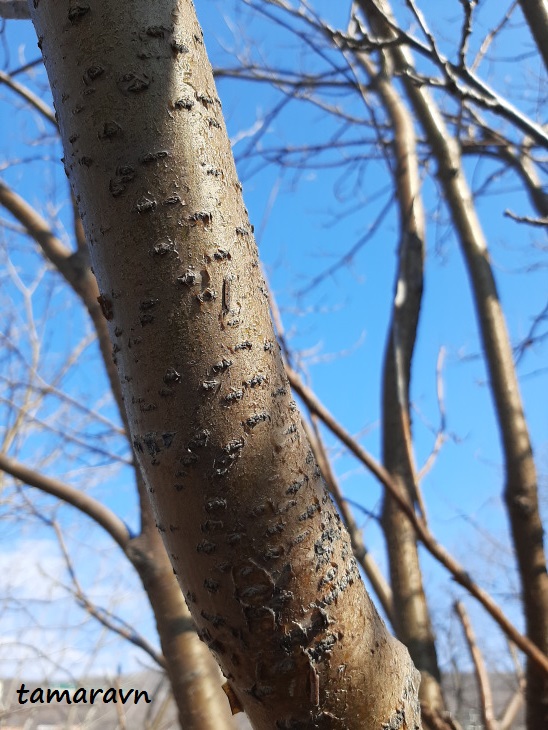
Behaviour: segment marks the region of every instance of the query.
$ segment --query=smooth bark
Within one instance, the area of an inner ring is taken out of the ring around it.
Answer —
[[[383,53],[378,70],[366,53],[356,53],[355,58],[369,76],[372,90],[376,93],[385,109],[393,134],[393,174],[399,209],[400,239],[397,254],[397,272],[394,299],[383,368],[382,409],[382,442],[384,466],[405,500],[415,509],[417,498],[417,478],[413,460],[409,400],[411,368],[422,299],[425,246],[425,223],[413,120],[391,78],[389,58]],[[408,647],[414,664],[421,673],[420,701],[429,705],[433,713],[442,713],[445,709],[435,643],[419,560],[417,535],[413,526],[389,492],[385,489],[381,522],[387,546],[393,601],[394,624],[398,638]],[[349,31],[356,33],[351,22]]]
[[[451,135],[435,102],[426,88],[415,83],[407,72],[413,70],[413,61],[406,45],[393,45],[389,51],[396,71],[401,76],[407,97],[423,130],[438,166],[437,176],[452,218],[468,271],[478,322],[503,448],[506,482],[504,492],[521,583],[528,636],[546,656],[548,652],[548,577],[543,539],[544,533],[539,511],[537,479],[531,444],[520,395],[508,333],[491,265],[486,241],[463,169],[457,142]],[[527,675],[527,720],[529,730],[548,726],[548,676],[537,668],[535,662],[529,661]],[[392,13],[386,0],[359,0],[360,6],[380,39],[394,39],[394,32],[385,19]]]
[[[546,71],[548,71],[548,5],[547,0],[519,0],[519,4],[527,22],[540,54],[542,55],[543,60]]]
[[[141,511],[141,530],[138,536],[130,539],[116,527],[117,519],[108,509],[92,500],[93,510],[89,506],[90,499],[85,493],[63,492],[61,484],[45,478],[36,479],[32,471],[21,468],[14,470],[4,456],[0,454],[0,467],[27,483],[68,502],[93,519],[116,540],[138,573],[153,611],[165,660],[165,668],[169,677],[181,727],[190,730],[229,730],[233,725],[227,701],[222,691],[219,672],[211,656],[197,637],[194,625],[169,561],[165,548],[158,536],[150,505],[142,479],[136,467],[136,481]],[[121,419],[128,434],[128,426],[119,379],[115,368],[107,325],[98,300],[99,292],[96,279],[90,269],[89,256],[79,217],[75,222],[76,252],[72,254],[52,232],[44,219],[19,196],[0,181],[0,204],[20,222],[40,247],[44,255],[57,269],[85,305],[95,328],[100,351],[113,397],[118,407]]]

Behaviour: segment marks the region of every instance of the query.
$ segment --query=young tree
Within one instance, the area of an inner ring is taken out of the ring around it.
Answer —
[[[270,322],[266,287],[261,275],[212,76],[192,4],[185,0],[152,6],[148,3],[78,2],[65,6],[37,3],[30,9],[53,92],[65,154],[65,166],[77,201],[100,290],[99,301],[111,335],[131,439],[162,534],[200,634],[215,655],[253,726],[355,728],[400,724],[420,726],[415,671],[403,646],[390,637],[365,591],[347,537],[322,481],[302,428]]]
[[[311,414],[309,424],[298,417],[269,320],[266,286],[261,274],[201,36],[188,3],[164,3],[160,11],[139,4],[130,11],[106,2],[73,2],[68,9],[36,3],[36,17],[65,146],[65,166],[77,198],[86,233],[75,215],[78,252],[72,256],[34,211],[5,185],[0,186],[0,203],[22,224],[85,304],[93,322],[120,415],[142,469],[136,471],[143,525],[137,538],[105,508],[59,482],[48,480],[1,453],[0,466],[8,473],[81,509],[109,531],[137,570],[154,610],[167,666],[183,727],[223,727],[222,697],[208,713],[216,676],[208,668],[209,685],[188,672],[200,652],[157,528],[162,534],[202,636],[225,670],[232,706],[243,704],[257,726],[377,727],[399,704],[414,676],[406,658],[385,635],[358,579],[350,548],[372,585],[393,628],[421,672],[420,699],[427,728],[456,727],[446,711],[435,639],[417,551],[420,543],[470,592],[528,657],[528,727],[533,730],[546,721],[546,575],[534,462],[503,315],[463,155],[491,156],[518,173],[543,225],[548,208],[538,176],[538,151],[548,142],[544,130],[485,84],[475,69],[518,5],[513,3],[498,26],[490,29],[472,65],[468,60],[474,4],[462,4],[462,33],[455,46],[457,63],[441,53],[439,43],[414,1],[406,4],[425,41],[400,26],[387,2],[354,2],[346,31],[332,28],[310,5],[279,0],[244,1],[292,35],[318,60],[313,72],[268,66],[262,57],[215,73],[271,83],[286,97],[265,119],[274,120],[287,103],[300,99],[331,114],[339,128],[329,140],[262,152],[269,161],[309,166],[340,148],[342,163],[357,168],[376,155],[385,161],[399,210],[398,266],[384,361],[382,411],[383,467],[338,425],[290,366],[295,362],[279,321],[275,324],[290,382]],[[504,449],[507,499],[528,621],[526,637],[435,539],[427,522],[420,483],[444,439],[443,424],[432,456],[421,471],[415,465],[410,389],[417,328],[421,311],[427,222],[422,198],[432,159],[438,168],[436,182],[467,262]],[[317,422],[320,418],[385,487],[382,523],[388,550],[390,587],[374,564],[330,466]],[[386,660],[395,650],[403,665],[387,699],[364,720],[358,677],[373,692],[386,685]],[[465,609],[459,608],[481,689],[484,723],[495,727],[488,685]],[[315,458],[352,536],[349,543],[324,492]],[[522,2],[524,12],[537,39],[543,37],[538,4]],[[101,294],[89,269],[84,239],[89,240]],[[374,634],[381,631],[386,653],[381,656],[373,647]],[[516,702],[501,717],[500,728],[510,727]],[[344,139],[356,128],[363,152]],[[5,74],[1,79],[22,95],[27,92]],[[345,98],[345,106],[328,98],[331,89]],[[16,17],[21,4],[4,3]],[[38,99],[24,97],[48,116]],[[528,340],[535,340],[540,314]],[[373,620],[373,634],[362,627]],[[361,133],[371,129],[371,143]]]

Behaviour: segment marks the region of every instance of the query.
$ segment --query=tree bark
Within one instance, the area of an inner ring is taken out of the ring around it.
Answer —
[[[165,661],[165,668],[171,683],[174,701],[177,707],[180,726],[186,730],[228,730],[234,726],[227,701],[221,689],[220,674],[212,657],[197,637],[195,627],[175,577],[164,546],[158,535],[144,484],[136,465],[136,486],[139,496],[141,520],[140,534],[132,539],[119,541],[120,546],[138,573],[154,614]],[[119,379],[113,359],[108,330],[98,299],[99,292],[96,280],[90,268],[89,257],[79,218],[75,223],[78,250],[73,255],[51,231],[46,222],[23,200],[0,181],[0,202],[26,229],[41,248],[43,253],[64,278],[85,305],[95,328],[99,346],[111,390],[127,434],[129,430]],[[113,536],[108,527],[94,514],[87,513]],[[20,478],[28,482],[24,474]],[[42,489],[40,484],[33,485]]]
[[[410,50],[402,45],[395,45],[389,50],[396,72],[400,74],[408,99],[421,125],[438,166],[437,176],[452,218],[468,271],[504,454],[506,483],[504,492],[521,583],[528,637],[548,656],[548,577],[543,540],[543,525],[540,517],[536,471],[531,444],[520,395],[507,328],[491,266],[487,245],[462,166],[458,145],[449,132],[435,102],[426,88],[415,83],[405,71],[414,69]],[[529,730],[548,726],[548,677],[529,659],[527,673],[527,721]],[[392,14],[387,0],[359,0],[360,6],[380,39],[394,39],[394,32],[385,19]]]
[[[356,59],[371,79],[372,90],[377,93],[390,121],[393,135],[394,183],[397,193],[400,223],[400,236],[395,293],[383,368],[382,414],[383,465],[410,505],[416,506],[416,474],[413,461],[410,425],[409,398],[411,367],[422,300],[425,245],[425,223],[413,120],[391,78],[389,58],[384,53],[378,70],[365,53],[355,53]],[[434,714],[445,711],[434,635],[420,567],[416,531],[395,500],[385,490],[381,522],[387,546],[393,599],[394,626],[398,637],[409,649],[414,664],[421,673],[420,701],[429,705]]]
[[[548,72],[548,5],[547,0],[519,0],[519,4],[527,22],[540,54],[542,55],[545,68]]]
[[[342,728],[421,727],[416,696],[417,674],[404,647],[390,637],[365,592],[345,531],[326,491],[304,435],[270,323],[267,296],[203,40],[190,0],[122,3],[104,0],[74,0],[68,5],[41,1],[31,9],[53,92],[65,153],[65,165],[77,199],[101,292],[100,302],[109,326],[134,447],[154,508],[158,525],[201,636],[217,658],[238,699],[256,728]]]

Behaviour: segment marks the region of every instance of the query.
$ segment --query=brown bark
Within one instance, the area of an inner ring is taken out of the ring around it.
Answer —
[[[546,0],[519,0],[519,4],[527,22],[540,54],[542,55],[545,68],[548,72],[548,5]]]
[[[136,466],[136,481],[139,494],[141,511],[141,531],[139,537],[121,541],[119,532],[111,530],[112,525],[104,521],[110,514],[108,510],[86,510],[86,495],[82,494],[79,502],[71,501],[74,506],[90,516],[116,539],[138,573],[153,611],[181,726],[187,730],[228,730],[233,727],[227,700],[222,691],[220,677],[216,664],[199,639],[164,547],[158,536],[149,501]],[[59,272],[86,306],[96,331],[100,350],[111,389],[127,433],[129,433],[120,384],[114,363],[106,319],[103,315],[98,299],[99,292],[96,280],[90,268],[88,251],[83,246],[80,218],[75,221],[78,250],[73,255],[51,231],[46,222],[20,197],[0,181],[0,202],[26,229]],[[31,470],[26,474],[20,471],[18,478],[47,492],[47,483],[33,481]],[[66,500],[61,491],[49,492]],[[8,470],[2,455],[0,465]]]
[[[158,632],[174,699],[177,705],[180,728],[186,730],[227,730],[234,727],[228,702],[221,688],[221,675],[215,662],[197,635],[196,627],[188,609],[159,534],[154,528],[145,532],[132,540],[128,547],[128,553],[133,564],[138,571],[144,587],[153,608]]]
[[[494,713],[493,700],[490,683],[489,674],[486,667],[480,650],[477,644],[475,634],[469,617],[463,603],[459,601],[455,603],[454,608],[461,622],[474,667],[480,700],[480,709],[485,730],[498,730],[498,725]]]
[[[65,164],[78,201],[100,289],[103,313],[109,322],[133,442],[164,539],[202,637],[216,656],[255,728],[341,728],[420,727],[414,670],[404,647],[389,636],[364,590],[346,533],[324,487],[305,439],[270,323],[267,297],[210,68],[191,0],[123,3],[100,0],[70,4],[38,3],[32,10],[53,92],[65,151]]]
[[[354,555],[373,589],[376,596],[381,605],[390,624],[394,625],[393,604],[393,597],[390,585],[366,547],[363,538],[363,533],[355,521],[351,508],[345,499],[338,482],[333,472],[318,429],[316,427],[316,418],[312,416],[314,430],[308,428],[306,423],[303,419],[303,425],[315,457],[323,477],[339,511],[349,534]]]
[[[507,329],[491,266],[486,242],[463,170],[457,143],[451,136],[435,103],[426,88],[417,85],[405,72],[413,68],[411,55],[407,47],[396,45],[389,50],[396,70],[401,74],[407,96],[421,125],[438,165],[438,178],[451,214],[468,270],[503,448],[506,475],[505,496],[520,576],[528,637],[548,656],[548,578],[543,541],[543,528],[539,511],[536,472],[529,435],[520,396]],[[529,660],[527,676],[527,720],[530,730],[548,725],[548,677]],[[359,0],[360,6],[380,39],[394,38],[393,32],[384,18],[391,12],[388,3],[382,0],[374,4],[368,0]]]
[[[400,236],[395,295],[383,369],[382,432],[384,466],[405,499],[415,506],[417,493],[416,476],[412,453],[409,406],[409,393],[411,366],[422,298],[425,239],[425,224],[413,121],[390,77],[389,59],[383,53],[382,70],[377,70],[366,54],[356,53],[356,60],[367,72],[390,120],[393,134],[394,178],[400,216]],[[445,710],[435,643],[419,560],[416,531],[396,502],[385,490],[381,523],[386,540],[393,597],[395,627],[398,638],[408,647],[414,664],[421,673],[420,699],[423,704],[428,704],[434,713]]]

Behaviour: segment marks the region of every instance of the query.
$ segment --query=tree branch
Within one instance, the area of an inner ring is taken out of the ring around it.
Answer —
[[[86,494],[56,479],[40,474],[0,452],[0,469],[29,486],[34,487],[69,504],[88,516],[104,529],[121,548],[125,553],[128,546],[131,536],[124,522],[103,504]]]
[[[493,700],[489,677],[481,652],[477,644],[475,634],[470,619],[462,602],[458,600],[454,605],[454,609],[461,622],[469,650],[474,666],[476,678],[480,696],[480,708],[485,730],[497,730],[497,725],[494,714],[493,707]]]
[[[419,518],[411,505],[402,495],[383,466],[379,463],[349,435],[310,390],[302,382],[297,373],[287,366],[286,369],[291,386],[304,402],[311,412],[316,414],[329,429],[374,475],[386,488],[412,523],[419,538],[425,547],[453,576],[454,580],[462,586],[479,601],[504,632],[544,673],[548,674],[548,657],[532,642],[525,636],[520,633],[485,590],[479,587],[464,568],[438,543],[432,534]]]

